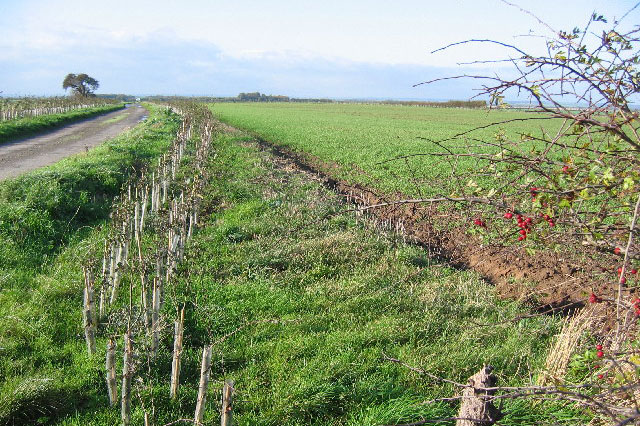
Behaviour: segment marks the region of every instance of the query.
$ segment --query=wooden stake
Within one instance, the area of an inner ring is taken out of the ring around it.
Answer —
[[[104,317],[105,313],[105,303],[106,295],[105,284],[104,282],[100,289],[99,301],[99,305],[98,316],[97,321],[101,321]]]
[[[136,201],[134,207],[134,234],[136,241],[139,241],[139,218],[140,206],[138,201]]]
[[[116,254],[115,241],[114,244],[111,244],[110,249],[109,270],[109,280],[111,285],[113,285],[114,276],[117,263],[116,262]]]
[[[234,381],[225,381],[223,389],[222,397],[221,420],[221,426],[231,426],[232,422],[233,397],[234,385]]]
[[[114,271],[112,287],[112,292],[110,300],[110,304],[114,303],[117,297],[117,293],[120,280],[122,263],[122,257],[124,249],[124,246],[119,244],[117,249],[116,262],[115,271]]]
[[[173,400],[176,398],[179,384],[181,361],[184,321],[184,306],[181,310],[179,318],[175,322],[173,355],[171,379],[170,392],[170,396]]]
[[[106,275],[107,261],[107,240],[105,239],[104,249],[103,254],[102,273],[102,274],[103,282]]]
[[[141,275],[141,299],[143,311],[143,315],[144,325],[148,331],[151,324],[151,307],[149,301],[149,291],[146,274]]]
[[[159,323],[160,299],[159,279],[154,278],[154,282],[152,300],[153,307],[152,316],[152,335],[151,356],[155,358],[157,351],[158,347]]]
[[[192,235],[193,229],[193,224],[194,226],[193,219],[193,213],[190,213],[189,216],[189,222],[187,235],[187,239],[190,239]]]
[[[210,373],[212,346],[204,346],[203,350],[199,388],[195,413],[194,424],[198,425],[202,424],[204,413],[204,409],[206,401],[206,397]]]
[[[107,376],[106,377],[107,387],[110,405],[113,406],[116,404],[117,398],[116,372],[115,367],[115,344],[112,338],[110,338],[107,344],[106,363]]]
[[[492,373],[493,367],[489,366],[485,366],[477,373],[470,377],[468,381],[469,387],[464,388],[463,393],[461,406],[458,415],[460,419],[456,421],[456,426],[488,426],[492,425],[503,417],[502,413],[495,407],[489,398],[496,391],[485,391],[481,389],[495,387],[497,380],[496,376]]]
[[[162,183],[163,184],[162,191],[162,204],[166,203],[167,193],[167,183],[166,174],[165,176]]]
[[[96,352],[96,346],[95,338],[97,329],[96,324],[93,281],[87,268],[83,268],[84,276],[84,301],[83,318],[85,334],[85,337],[89,354],[92,355]]]
[[[122,385],[121,414],[122,422],[124,426],[128,426],[130,423],[131,397],[131,380],[133,375],[132,354],[132,347],[130,330],[128,330],[124,337],[124,357],[123,362]]]
[[[141,214],[140,219],[139,230],[141,234],[144,228],[145,214],[147,209],[148,199],[148,188],[145,188],[144,198],[143,198]]]

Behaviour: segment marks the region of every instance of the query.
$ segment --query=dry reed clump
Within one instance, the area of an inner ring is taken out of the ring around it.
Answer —
[[[567,317],[561,330],[551,346],[547,358],[544,369],[538,378],[537,383],[540,386],[544,386],[556,384],[563,382],[568,368],[571,357],[575,352],[579,345],[586,331],[590,329],[600,318],[594,305],[590,305],[578,311],[575,315]]]

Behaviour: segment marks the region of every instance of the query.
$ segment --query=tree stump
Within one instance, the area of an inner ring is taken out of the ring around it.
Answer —
[[[468,383],[469,386],[464,389],[462,397],[462,403],[458,415],[456,426],[491,426],[502,417],[502,413],[496,408],[488,397],[494,394],[496,391],[488,391],[483,389],[494,387],[497,382],[496,376],[492,374],[493,366],[485,366],[480,371],[469,378]]]

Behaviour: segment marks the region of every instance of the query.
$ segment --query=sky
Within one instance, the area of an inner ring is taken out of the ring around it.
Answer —
[[[86,73],[100,81],[99,93],[234,96],[241,92],[258,92],[296,97],[324,97],[340,99],[423,99],[428,100],[469,99],[477,93],[477,81],[456,80],[414,87],[415,83],[468,72],[509,75],[509,69],[483,64],[465,65],[460,62],[508,58],[510,52],[503,48],[481,44],[465,45],[434,53],[429,53],[452,42],[475,38],[492,39],[514,44],[536,54],[545,48],[543,36],[558,30],[584,26],[593,11],[603,14],[611,20],[622,17],[638,0],[509,0],[510,4],[500,0],[320,0],[180,0],[0,0],[0,90],[3,95],[63,95],[62,80],[67,73]],[[640,20],[639,6],[623,22],[637,24]]]

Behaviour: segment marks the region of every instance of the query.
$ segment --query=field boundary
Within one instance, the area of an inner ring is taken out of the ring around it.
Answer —
[[[603,265],[581,264],[579,258],[560,257],[555,253],[529,253],[523,248],[484,244],[479,238],[467,233],[464,226],[450,225],[464,218],[454,212],[442,212],[433,204],[429,205],[398,202],[407,198],[402,193],[390,196],[360,184],[353,184],[337,178],[331,174],[338,166],[303,152],[298,152],[263,138],[255,132],[242,130],[223,123],[225,131],[238,132],[250,135],[256,144],[301,171],[322,181],[324,185],[342,196],[356,214],[365,214],[383,229],[396,231],[412,242],[426,248],[429,256],[444,260],[457,268],[475,270],[487,281],[495,286],[500,297],[518,300],[532,307],[535,312],[569,313],[584,306],[589,296],[585,289],[601,294],[607,294],[612,291],[603,282],[602,275],[611,273]]]

